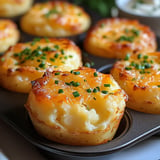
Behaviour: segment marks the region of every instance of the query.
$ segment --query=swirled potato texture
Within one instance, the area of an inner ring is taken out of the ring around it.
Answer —
[[[27,93],[30,91],[31,87],[31,81],[41,77],[46,70],[52,71],[55,70],[62,70],[69,71],[73,69],[75,69],[82,65],[81,58],[81,52],[79,48],[71,41],[67,39],[42,39],[36,38],[33,42],[23,43],[19,43],[12,47],[1,57],[0,68],[0,85],[9,90],[19,92]]]
[[[148,55],[143,55],[141,54],[135,55],[131,57],[127,56],[124,60],[116,62],[116,63],[111,71],[111,73],[116,81],[118,82],[121,87],[128,95],[129,99],[127,103],[127,107],[128,107],[135,110],[147,113],[160,114],[160,52],[155,52],[153,53],[148,53]]]
[[[21,20],[21,26],[24,31],[30,34],[39,36],[58,37],[64,37],[79,34],[85,31],[89,28],[90,24],[90,18],[88,14],[81,8],[78,6],[76,6],[67,2],[61,1],[49,1],[51,2],[39,3],[35,4],[26,15],[23,16]]]
[[[1,53],[7,50],[10,46],[15,44],[19,39],[19,32],[15,23],[9,20],[1,19],[0,20],[0,53]]]
[[[18,16],[24,13],[31,7],[33,0],[0,0],[0,17],[13,17]]]
[[[38,132],[40,134],[49,139],[60,143],[72,145],[95,145],[107,142],[107,141],[112,139],[118,127],[120,121],[123,115],[125,106],[125,101],[127,97],[123,90],[121,90],[117,83],[114,80],[111,75],[108,75],[97,72],[95,69],[87,68],[82,67],[76,70],[72,70],[71,72],[62,72],[56,71],[48,73],[47,71],[43,77],[32,82],[32,89],[29,95],[26,107],[32,120],[33,124]]]
[[[150,28],[141,24],[136,20],[123,19],[117,18],[113,18],[111,19],[105,19],[101,20],[94,26],[91,29],[88,33],[85,39],[84,43],[84,47],[86,51],[97,56],[99,56],[109,58],[124,58],[126,54],[131,53],[129,54],[142,53],[153,52],[155,51],[157,46],[155,37],[154,33],[150,30]]]

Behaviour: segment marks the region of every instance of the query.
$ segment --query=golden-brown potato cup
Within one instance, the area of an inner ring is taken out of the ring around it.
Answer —
[[[24,13],[31,7],[33,0],[0,0],[0,17],[13,17],[18,16]]]
[[[135,55],[129,58],[129,57],[125,60],[119,61],[116,63],[111,71],[111,73],[116,81],[118,82],[121,87],[128,95],[129,99],[126,106],[135,110],[147,113],[160,114],[160,52],[156,52],[154,53],[148,53],[148,55],[140,55],[142,54]]]
[[[15,23],[9,20],[0,19],[0,53],[4,52],[5,51],[12,45],[16,44],[19,39],[19,32]]]
[[[70,71],[70,70],[78,68],[82,64],[81,59],[81,52],[79,48],[71,41],[67,39],[40,39],[36,38],[33,42],[23,43],[19,43],[12,47],[1,57],[0,66],[0,85],[9,90],[19,92],[27,93],[30,91],[31,87],[31,81],[41,77],[46,70],[52,71],[55,70],[61,70]]]
[[[32,89],[29,95],[27,103],[25,105],[28,111],[34,126],[38,133],[49,139],[60,143],[72,145],[95,145],[99,144],[104,143],[112,139],[117,129],[124,112],[125,104],[127,97],[123,90],[120,88],[111,75],[99,73],[94,69],[88,68],[80,68],[69,72],[62,72],[56,71],[52,72],[46,72],[43,77],[32,82]]]
[[[154,52],[156,49],[156,42],[154,33],[150,30],[150,28],[141,24],[136,20],[132,20],[116,18],[111,18],[113,19],[104,19],[99,21],[88,33],[84,42],[84,47],[86,50],[88,52],[95,55],[108,58],[124,58],[126,54],[130,53],[130,54],[150,52]]]
[[[23,16],[21,20],[21,26],[24,31],[30,34],[39,36],[58,37],[63,37],[70,36],[82,33],[88,29],[90,25],[90,18],[88,14],[81,8],[67,2],[61,1],[49,1],[51,2],[39,3],[35,4],[26,15]]]

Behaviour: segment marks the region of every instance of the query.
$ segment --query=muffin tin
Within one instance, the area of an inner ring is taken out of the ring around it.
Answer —
[[[159,132],[160,130],[160,115],[147,114],[138,112],[127,108],[126,109],[114,139],[107,143],[95,146],[73,146],[65,145],[50,141],[44,138],[37,134],[32,125],[29,118],[27,112],[24,107],[24,103],[26,102],[27,96],[26,94],[21,94],[7,91],[7,90],[0,88],[0,101],[2,109],[1,110],[0,117],[20,134],[25,137],[25,138],[44,152],[50,157],[55,157],[56,154],[59,159],[67,159],[65,158],[73,159],[91,157],[97,157],[109,154],[130,147],[135,144]],[[87,54],[83,51],[83,59],[84,63],[87,62],[94,62],[93,68],[95,68],[99,71],[107,74],[115,61],[115,59],[107,59],[94,56]],[[71,37],[68,38],[74,41],[79,45],[81,49],[83,49],[82,45],[85,34],[80,35]],[[27,35],[21,31],[21,42],[32,40],[35,36]],[[94,17],[94,23],[99,17],[92,12],[90,12],[91,16]],[[19,16],[15,21],[18,23]]]

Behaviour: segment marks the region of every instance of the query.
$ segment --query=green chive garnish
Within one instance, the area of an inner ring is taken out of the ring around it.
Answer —
[[[104,84],[104,87],[110,87],[112,85],[108,84]]]
[[[94,77],[98,77],[98,73],[96,72],[94,72]]]
[[[76,91],[72,93],[74,97],[79,97],[81,95]]]
[[[101,93],[106,94],[108,93],[108,91],[102,90]]]
[[[58,92],[59,94],[64,93],[63,89],[59,89]]]

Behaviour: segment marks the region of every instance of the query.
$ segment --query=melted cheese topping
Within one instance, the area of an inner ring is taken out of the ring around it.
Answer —
[[[134,20],[120,19],[117,18],[113,19],[105,19],[98,22],[91,30],[88,34],[84,45],[86,49],[87,50],[96,55],[99,55],[105,57],[119,58],[123,58],[126,54],[127,53],[133,54],[139,52],[137,53],[143,52],[141,53],[155,51],[156,47],[155,35],[154,34],[149,28],[145,26],[138,23],[138,21]]]
[[[124,111],[126,95],[120,88],[111,76],[99,73],[95,69],[85,68],[80,68],[82,69],[74,70],[72,73],[68,72],[57,72],[47,73],[41,78],[33,82],[33,86],[28,99],[27,106],[32,115],[37,117],[41,121],[47,125],[56,127],[60,127],[61,129],[66,130],[73,132],[83,132],[100,130],[104,130],[108,127],[115,117],[121,117]],[[73,83],[79,83],[78,87]],[[95,77],[95,71],[98,74]],[[106,88],[104,84],[108,84]],[[59,90],[63,90],[63,92],[59,92]],[[58,83],[54,82],[58,81]],[[90,91],[87,90],[90,89]]]
[[[140,55],[142,54],[131,56],[128,60],[118,61],[114,66],[111,72],[114,78],[125,91],[128,95],[129,96],[128,107],[139,111],[158,114],[160,113],[160,91],[159,93],[160,87],[160,54],[159,52],[155,52],[153,53],[149,53],[146,55]]]
[[[71,4],[67,2],[53,1],[54,2],[39,3],[32,7],[32,9],[22,18],[21,23],[22,29],[28,33],[36,35],[47,36],[56,36],[54,37],[68,36],[82,33],[88,29],[90,25],[90,18],[88,14],[81,8],[77,6]]]
[[[15,44],[18,41],[19,37],[19,33],[18,31],[15,23],[9,20],[5,20],[1,19],[0,22],[0,52],[3,52],[7,50],[10,46]]]
[[[33,0],[1,0],[0,3],[0,16],[5,17],[12,17],[17,16],[26,12],[31,6]]]
[[[12,87],[10,85],[9,89],[14,90],[16,91],[17,85],[22,89],[22,92],[27,92],[29,91],[31,86],[30,81],[31,81],[42,76],[45,71],[47,70],[51,71],[56,70],[63,70],[70,71],[70,70],[78,68],[82,64],[81,59],[81,53],[79,49],[73,42],[66,39],[35,39],[35,41],[26,43],[19,43],[9,49],[1,58],[1,67],[0,65],[1,70],[0,72],[2,84],[6,88],[8,80],[10,80],[11,77],[13,81]],[[12,89],[13,86],[14,89]]]

